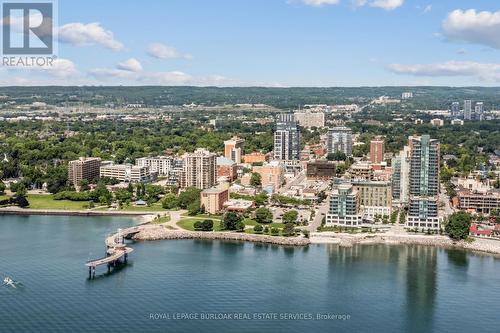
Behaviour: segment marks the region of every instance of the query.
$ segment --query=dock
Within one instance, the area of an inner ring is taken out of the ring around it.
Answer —
[[[134,249],[130,247],[127,247],[125,243],[125,239],[129,238],[140,231],[140,226],[123,229],[118,229],[117,233],[113,234],[109,236],[105,239],[106,251],[105,257],[89,261],[85,263],[89,270],[89,279],[95,278],[96,267],[103,265],[107,265],[108,272],[110,273],[111,267],[116,267],[117,263],[121,261],[123,257],[123,262],[127,263],[128,256]]]

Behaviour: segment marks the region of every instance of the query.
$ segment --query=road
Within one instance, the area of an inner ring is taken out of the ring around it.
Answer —
[[[316,209],[316,213],[314,219],[307,227],[309,231],[313,232],[317,231],[317,229],[321,224],[322,218],[325,217],[328,210],[328,206],[329,198],[328,198],[318,207],[320,208]]]

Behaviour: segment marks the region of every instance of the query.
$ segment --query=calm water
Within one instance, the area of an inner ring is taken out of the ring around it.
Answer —
[[[90,257],[98,257],[104,254],[103,239],[107,233],[119,227],[131,225],[134,221],[126,218],[30,217],[0,216],[0,275],[6,274],[23,283],[22,289],[0,288],[0,332],[271,332],[326,332],[498,332],[500,323],[500,260],[489,256],[417,246],[360,246],[349,249],[320,245],[303,248],[287,248],[246,243],[183,240],[136,243],[128,265],[109,275],[104,274],[105,268],[98,269],[96,279],[89,282],[84,262]],[[172,318],[182,313],[190,313],[194,316],[209,313],[240,314],[244,319],[210,320]],[[313,320],[318,313],[350,315],[348,320]],[[254,313],[275,313],[278,319],[254,319]],[[303,319],[280,320],[280,316],[301,313]],[[151,314],[161,315],[162,319],[150,319]]]

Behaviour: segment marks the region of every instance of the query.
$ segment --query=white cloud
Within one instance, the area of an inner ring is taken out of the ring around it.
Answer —
[[[465,42],[490,46],[490,47],[500,49],[500,11],[494,12],[490,12],[486,11],[478,12],[474,9],[464,11],[459,9],[450,12],[448,16],[443,22],[442,26],[444,34],[449,40]]]
[[[423,13],[428,13],[432,11],[432,4],[427,5],[423,10]]]
[[[404,0],[353,0],[354,5],[358,7],[364,6],[367,5],[371,7],[375,7],[384,9],[385,10],[393,10],[403,5],[404,4]]]
[[[180,58],[191,59],[192,57],[191,55],[187,54],[183,54],[173,47],[165,45],[165,44],[158,43],[154,43],[149,45],[146,51],[148,55],[149,55],[155,58],[162,59],[169,59]]]
[[[118,69],[123,70],[134,72],[139,72],[143,69],[141,64],[138,60],[134,58],[131,58],[123,62],[118,63],[117,66]]]
[[[119,51],[125,48],[123,44],[115,39],[112,32],[103,28],[98,22],[85,24],[81,23],[72,23],[66,24],[58,28],[58,35],[59,41],[77,46],[83,46],[98,45],[114,51]]]
[[[319,7],[327,5],[336,5],[340,3],[340,0],[302,0],[303,3],[307,5],[312,6]]]
[[[460,76],[475,77],[485,81],[500,81],[500,64],[490,63],[482,63],[467,61],[449,61],[444,63],[428,64],[411,64],[407,65],[401,64],[389,64],[388,69],[394,73],[399,74],[404,74],[417,76],[438,77],[445,77]]]
[[[43,76],[50,76],[50,77],[63,79],[76,77],[80,74],[76,67],[76,65],[70,60],[62,58],[57,58],[59,59],[54,59],[50,66],[48,63],[42,66],[14,66],[10,67],[4,66],[3,68],[7,70],[11,73],[15,72],[25,74],[31,75],[35,74]]]

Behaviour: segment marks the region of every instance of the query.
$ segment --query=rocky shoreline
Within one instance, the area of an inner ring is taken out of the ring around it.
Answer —
[[[311,244],[338,244],[339,246],[348,247],[358,244],[376,244],[399,245],[416,245],[433,246],[450,249],[451,248],[468,250],[496,255],[500,255],[500,241],[488,239],[482,239],[474,238],[473,242],[463,241],[455,241],[446,236],[438,236],[434,235],[430,236],[425,235],[403,234],[386,234],[364,235],[337,234],[333,235],[313,233],[311,236]]]
[[[148,225],[143,227],[140,232],[134,235],[131,239],[144,241],[159,240],[190,239],[224,240],[245,241],[271,244],[289,246],[304,246],[310,244],[310,239],[299,237],[289,237],[273,236],[249,234],[233,232],[201,232],[182,230],[174,230],[159,226]]]

